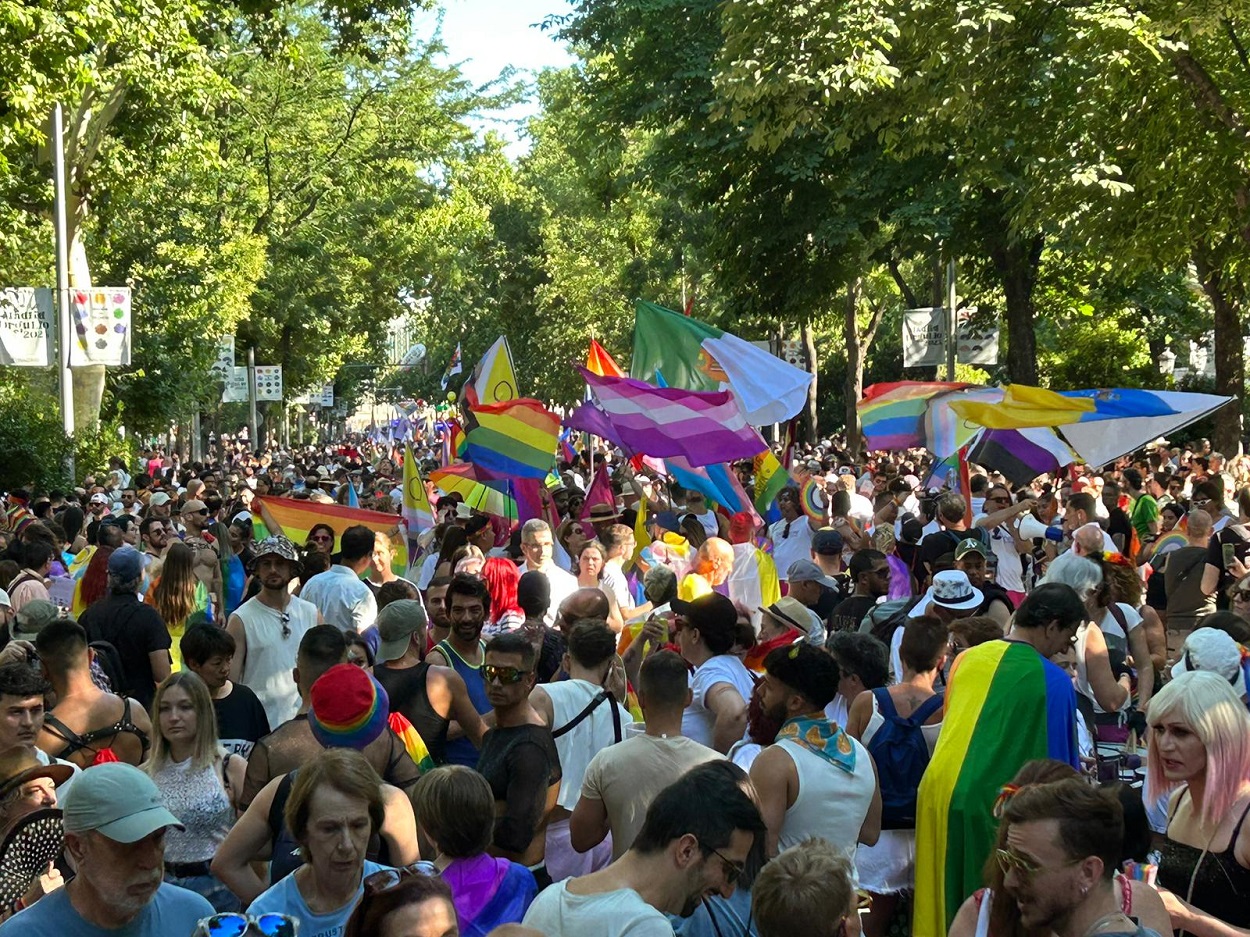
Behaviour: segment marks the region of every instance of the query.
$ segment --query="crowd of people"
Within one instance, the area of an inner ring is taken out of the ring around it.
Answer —
[[[577,453],[549,479],[542,516],[516,520],[482,512],[427,482],[436,524],[411,536],[408,566],[397,569],[404,468],[391,448],[355,437],[340,445],[257,452],[225,439],[209,462],[187,462],[156,447],[68,491],[8,491],[0,542],[0,935],[423,937],[482,935],[761,937],[916,934],[922,937],[1228,937],[1250,931],[1250,459],[1225,459],[1202,439],[1018,484],[974,465],[965,483],[938,477],[923,451],[852,455],[834,438],[787,453],[789,481],[766,512],[731,510],[607,449]],[[278,499],[396,514],[394,531],[349,522],[331,509],[295,543],[274,515]],[[438,467],[442,445],[415,445],[422,472]],[[757,480],[748,461],[731,466],[750,501]]]

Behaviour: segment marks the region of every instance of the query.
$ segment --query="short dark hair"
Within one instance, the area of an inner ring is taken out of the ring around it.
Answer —
[[[149,515],[144,517],[140,522],[139,527],[140,536],[145,537],[149,536],[151,526],[158,523],[163,525],[167,522],[166,518]]]
[[[580,665],[587,668],[596,668],[611,658],[616,653],[616,638],[605,620],[588,618],[578,620],[569,631],[567,637],[568,654]]]
[[[853,554],[848,565],[848,569],[852,583],[857,582],[859,576],[869,572],[880,564],[889,561],[885,554],[877,550],[869,548],[865,548],[857,551]]]
[[[445,902],[450,912],[454,913],[455,907],[450,887],[440,874],[417,874],[403,876],[397,884],[380,892],[365,892],[345,926],[342,937],[372,937],[382,931],[383,924],[391,914],[404,907],[421,904],[427,901],[439,899]]]
[[[297,663],[310,667],[319,674],[342,662],[346,653],[347,645],[345,635],[336,625],[322,624],[310,628],[300,640],[297,657]],[[310,676],[301,674],[302,679]]]
[[[452,597],[458,595],[481,600],[485,611],[489,613],[490,607],[490,597],[488,588],[484,581],[477,577],[461,573],[453,576],[447,590],[445,601],[448,611],[450,611]]]
[[[413,583],[401,578],[397,578],[380,586],[376,596],[376,604],[379,612],[392,602],[402,600],[416,600],[420,598],[420,592]]]
[[[827,638],[826,647],[836,658],[838,667],[843,674],[856,675],[868,690],[885,686],[889,678],[889,648],[880,639],[869,633],[853,632],[833,632]]]
[[[38,570],[52,559],[55,553],[54,546],[42,539],[33,539],[27,541],[22,548],[22,561],[27,568]]]
[[[1195,625],[1195,630],[1199,628],[1213,628],[1227,633],[1238,643],[1244,645],[1250,644],[1250,623],[1234,612],[1225,610],[1211,613],[1198,620]]]
[[[1044,627],[1056,621],[1061,630],[1076,629],[1085,619],[1086,613],[1085,606],[1075,590],[1066,583],[1041,583],[1030,591],[1014,614],[1013,623],[1016,627],[1027,629]]]
[[[215,656],[233,657],[236,650],[236,643],[234,638],[226,629],[203,623],[193,625],[186,630],[180,642],[181,655],[185,662],[197,665],[203,664]]]
[[[1002,815],[1005,821],[1013,824],[1049,820],[1058,821],[1059,843],[1070,860],[1081,860],[1094,855],[1102,861],[1102,880],[1110,881],[1120,865],[1120,853],[1124,837],[1123,809],[1117,797],[1107,791],[1092,787],[1083,779],[1071,778],[1044,784],[1024,786],[1007,802]]]
[[[50,689],[48,682],[26,662],[22,660],[0,665],[0,696],[8,695],[21,699],[45,696]]]
[[[641,702],[647,709],[656,704],[663,708],[684,708],[689,687],[689,672],[683,658],[673,650],[663,650],[648,656],[640,666],[638,690]]]
[[[88,647],[88,636],[82,626],[72,619],[58,619],[49,623],[38,632],[34,644],[41,660],[51,671],[62,672],[70,670],[86,656]]]
[[[517,603],[527,617],[534,618],[544,617],[550,606],[551,598],[550,583],[545,573],[537,571],[527,571],[520,576],[517,587]]]
[[[353,525],[345,530],[340,538],[340,555],[344,563],[352,563],[371,556],[376,542],[376,534],[374,530],[363,525]]]
[[[1122,476],[1125,482],[1133,489],[1140,489],[1143,483],[1143,477],[1141,472],[1134,468],[1129,467],[1122,470]]]
[[[1097,508],[1097,502],[1093,495],[1087,492],[1082,491],[1069,495],[1066,507],[1073,509],[1075,511],[1082,511],[1091,519],[1095,517]]]
[[[776,648],[767,655],[764,665],[768,675],[790,687],[809,701],[814,709],[824,709],[837,695],[840,676],[838,665],[830,655],[806,643],[797,643],[789,646]]]
[[[695,767],[660,792],[648,807],[644,822],[631,848],[644,855],[660,853],[672,842],[688,834],[694,836],[704,852],[727,847],[735,831],[747,832],[758,840],[767,830],[755,801],[743,788],[749,782],[744,771],[731,762],[719,760]]]
[[[935,669],[949,645],[949,634],[947,625],[934,615],[925,615],[909,619],[905,622],[899,653],[902,664],[920,674]]]
[[[523,669],[532,669],[535,665],[537,655],[533,645],[524,635],[518,632],[511,632],[498,635],[488,642],[485,649],[485,654],[516,654],[521,657]]]

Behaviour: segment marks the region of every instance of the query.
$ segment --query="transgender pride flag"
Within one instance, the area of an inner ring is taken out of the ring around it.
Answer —
[[[685,457],[691,466],[702,466],[752,457],[767,448],[761,436],[748,422],[730,391],[698,392],[671,387],[659,388],[640,380],[599,376],[584,368],[578,367],[592,392],[594,400],[581,405],[567,421],[567,425],[604,437],[630,451],[658,458]]]

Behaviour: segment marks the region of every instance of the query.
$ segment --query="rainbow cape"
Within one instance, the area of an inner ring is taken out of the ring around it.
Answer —
[[[995,839],[997,823],[991,812],[998,792],[1028,760],[1049,757],[1078,767],[1075,693],[1070,677],[1027,644],[996,639],[970,649],[959,656],[950,675],[941,734],[919,788],[917,809],[915,906],[912,933],[918,937],[944,937],[962,902],[983,884],[982,870]]]

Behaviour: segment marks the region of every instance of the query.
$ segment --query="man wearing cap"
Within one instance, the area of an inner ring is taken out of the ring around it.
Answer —
[[[288,586],[298,569],[298,556],[293,543],[284,537],[273,536],[256,545],[256,574],[261,584],[261,591],[238,607],[228,620],[227,630],[235,640],[236,650],[231,665],[230,680],[249,686],[261,701],[271,726],[277,726],[293,717],[298,709],[299,702],[293,670],[300,641],[307,631],[321,622],[320,612],[310,603],[289,593]]]
[[[923,615],[934,615],[948,625],[952,621],[973,616],[984,606],[985,594],[972,585],[967,574],[961,570],[942,570],[932,576],[932,584],[917,603],[908,611],[908,618],[917,618]],[[899,650],[905,625],[899,623],[891,637],[890,654],[892,673],[896,681],[902,677],[902,665]]]
[[[1206,671],[1215,673],[1227,680],[1232,686],[1235,693],[1245,702],[1250,678],[1250,655],[1243,655],[1242,649],[1230,635],[1214,628],[1202,627],[1191,632],[1180,649],[1177,660],[1171,667],[1172,677],[1191,671]]]
[[[673,600],[675,640],[683,657],[694,669],[691,685],[693,697],[683,719],[683,735],[723,753],[742,738],[746,727],[747,703],[754,689],[754,680],[742,661],[731,652],[736,638],[737,612],[731,600],[717,593],[711,593],[689,602],[678,599]]]
[[[452,667],[434,666],[425,660],[427,620],[425,610],[419,601],[404,599],[389,603],[378,615],[377,626],[380,642],[375,658],[374,676],[387,693],[392,711],[402,713],[417,730],[436,764],[445,764],[447,735],[450,722],[454,720],[473,744],[479,747],[485,727],[469,695],[464,679]]]
[[[52,810],[58,807],[57,787],[63,785],[74,773],[74,767],[61,764],[44,765],[28,749],[17,747],[0,752],[0,801],[10,805],[0,813],[0,829],[8,830],[20,819],[38,811]],[[27,887],[12,905],[0,908],[0,919],[7,918],[23,907],[29,907],[44,896],[63,886],[64,882],[60,871],[54,866],[44,865],[37,869],[17,868],[16,863],[7,877],[6,886]],[[58,855],[57,862],[61,864],[63,856]]]
[[[1005,629],[1009,624],[1014,605],[1006,590],[995,582],[987,578],[987,568],[988,550],[982,542],[973,538],[967,538],[960,541],[955,548],[956,569],[964,572],[972,586],[983,594],[982,604],[973,611],[975,615],[991,617]]]
[[[170,649],[172,640],[162,618],[155,608],[140,601],[137,594],[143,579],[142,557],[132,546],[117,548],[108,558],[108,595],[85,610],[78,620],[87,634],[89,642],[106,641],[117,649],[125,685],[113,688],[121,695],[134,698],[145,710],[151,705],[157,684],[171,673]]]
[[[70,883],[0,925],[0,935],[91,935],[123,932],[130,937],[165,937],[192,933],[200,919],[215,913],[211,904],[199,894],[164,882],[165,833],[168,828],[183,829],[181,822],[164,807],[161,793],[151,779],[139,769],[123,763],[101,764],[77,778],[62,800],[65,851],[77,871]]]
[[[171,497],[166,491],[158,490],[151,495],[148,502],[148,509],[146,513],[148,517],[159,518],[167,521],[171,521]]]
[[[852,585],[852,593],[837,604],[830,617],[830,632],[856,632],[864,618],[873,607],[889,593],[890,568],[887,556],[878,550],[866,548],[858,551],[852,556],[848,570],[849,581]]]
[[[780,578],[783,583],[787,581],[787,572],[797,560],[810,560],[812,532],[807,516],[802,513],[799,500],[800,494],[798,488],[786,487],[777,495],[777,504],[782,518],[769,527],[769,535],[773,545],[772,555]]]
[[[813,635],[812,640],[819,646],[823,645],[825,634],[831,626],[832,616],[846,589],[846,578],[844,573],[837,578],[828,575],[810,559],[802,559],[794,562],[787,571],[790,595],[797,599],[810,611],[819,624],[821,630],[819,635]]]

